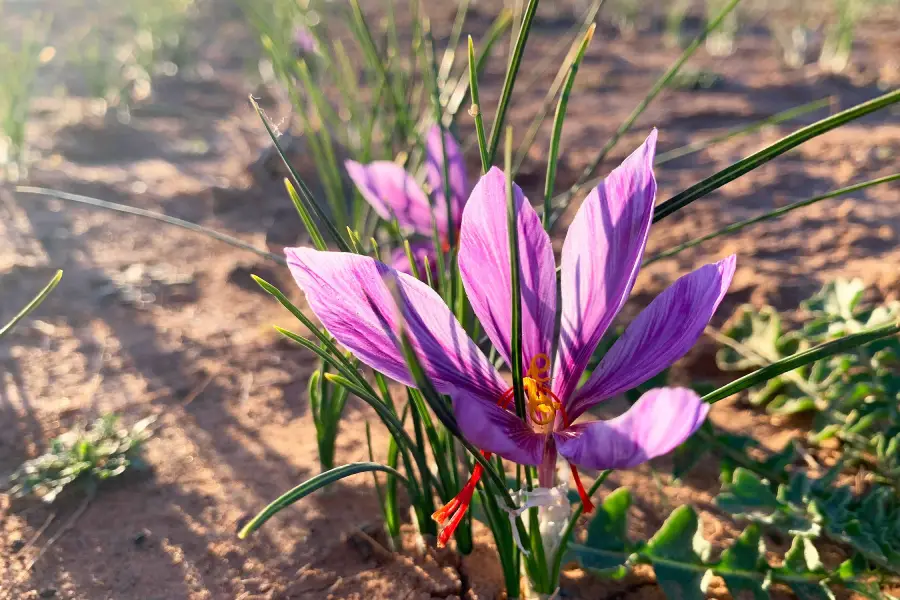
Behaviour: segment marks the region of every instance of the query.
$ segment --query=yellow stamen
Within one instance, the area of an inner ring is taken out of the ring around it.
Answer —
[[[540,383],[545,383],[550,381],[550,360],[547,354],[543,353],[539,353],[532,358],[528,369],[526,372],[526,377],[534,380]]]
[[[526,399],[526,408],[532,425],[544,433],[548,433],[552,429],[557,411],[561,409],[561,404],[555,397],[547,384],[550,380],[550,358],[545,354],[541,353],[534,356],[531,360],[523,382]]]

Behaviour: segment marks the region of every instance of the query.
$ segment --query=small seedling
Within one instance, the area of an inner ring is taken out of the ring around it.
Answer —
[[[36,497],[49,504],[54,502],[64,490],[79,486],[83,493],[82,501],[68,519],[40,549],[26,567],[30,570],[46,551],[69,530],[86,510],[94,497],[98,486],[102,481],[118,476],[130,469],[139,469],[145,467],[140,455],[142,443],[151,436],[150,426],[155,419],[153,415],[137,422],[130,428],[118,427],[120,415],[106,413],[87,428],[76,428],[52,440],[48,452],[22,464],[9,479],[11,486],[9,493],[15,498]],[[47,529],[56,517],[56,513],[52,513],[31,540],[21,548],[22,552],[35,543]]]
[[[88,490],[105,480],[121,475],[128,469],[141,469],[144,465],[139,453],[143,442],[151,435],[150,426],[156,417],[145,418],[129,428],[119,427],[119,415],[109,414],[98,419],[87,429],[73,429],[52,440],[47,452],[22,464],[10,478],[12,496],[18,498],[33,496],[47,503],[53,503],[63,490],[77,484]]]

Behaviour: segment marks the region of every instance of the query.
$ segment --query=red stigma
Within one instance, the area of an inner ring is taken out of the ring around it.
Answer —
[[[591,514],[595,508],[580,479],[580,477],[575,465],[570,463],[569,466],[575,482],[577,490],[581,500],[584,514]]]
[[[437,543],[439,548],[445,547],[459,525],[470,505],[476,487],[483,473],[483,468],[480,464],[476,464],[468,481],[459,493],[455,497],[432,514],[432,519],[440,525]],[[497,403],[502,408],[506,408],[513,397],[513,387],[502,394]],[[492,453],[481,451],[484,458],[488,460],[492,457]]]

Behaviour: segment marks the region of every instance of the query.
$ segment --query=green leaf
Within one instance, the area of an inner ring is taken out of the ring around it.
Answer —
[[[673,256],[685,250],[715,238],[733,233],[755,224],[780,217],[787,213],[825,200],[873,186],[894,181],[900,178],[900,174],[895,174],[852,185],[783,206],[755,217],[732,223],[721,229],[681,244],[645,260],[642,268],[659,260]],[[658,155],[656,164],[663,162],[663,155]],[[878,323],[871,323],[870,326],[874,326]]]
[[[777,574],[787,577],[809,574],[825,576],[827,574],[822,565],[817,551],[811,541],[799,536],[793,539],[792,545],[785,557],[783,566],[775,570]],[[827,586],[824,581],[810,582],[792,581],[791,588],[801,600],[833,600],[834,596]]]
[[[238,534],[239,539],[244,539],[260,527],[273,516],[285,508],[314,492],[324,487],[347,477],[360,473],[381,471],[392,475],[409,487],[410,482],[397,470],[382,464],[367,462],[359,462],[340,466],[315,476],[285,493],[271,503],[242,528]]]
[[[474,119],[482,168],[482,173],[486,173],[490,169],[491,161],[489,154],[485,133],[483,121],[483,112],[479,98],[479,88],[477,76],[477,69],[475,57],[474,45],[471,35],[468,38],[468,57],[470,84],[471,102],[471,112]]]
[[[747,593],[757,600],[763,600],[770,597],[768,592],[763,583],[757,575],[769,571],[769,566],[765,559],[765,545],[758,525],[749,525],[729,549],[723,553],[720,561],[714,570],[716,574],[722,576],[733,597],[737,598],[746,597]]]
[[[857,278],[851,280],[839,278],[824,285],[820,291],[801,304],[803,308],[812,313],[823,313],[828,316],[846,319],[851,319],[865,291],[865,285],[861,279]]]
[[[488,148],[488,164],[492,164],[500,145],[501,135],[504,131],[505,119],[511,100],[512,93],[514,88],[533,20],[540,0],[528,0],[522,19],[520,28],[515,39],[515,44],[509,64],[491,130],[490,141]],[[510,175],[510,169],[506,173]]]
[[[681,506],[673,511],[653,537],[649,541],[643,554],[652,562],[659,584],[668,598],[674,600],[703,600],[705,596],[702,584],[705,574],[704,561],[709,555],[710,545],[702,536],[699,517],[691,506]]]
[[[0,339],[8,333],[23,319],[40,305],[58,284],[63,274],[63,270],[58,270],[54,276],[38,294],[17,314],[5,325],[0,330]]]
[[[780,503],[777,497],[761,479],[754,473],[740,466],[734,471],[731,482],[724,487],[725,491],[716,497],[716,503],[722,508],[733,514],[741,516],[761,514],[767,515],[779,508]]]
[[[237,238],[188,221],[160,213],[90,197],[56,190],[29,186],[18,186],[14,189],[19,193],[41,195],[54,198],[148,218],[185,229],[217,240],[237,248],[251,252],[258,256],[282,265],[287,265],[286,259],[282,256],[256,248]]]
[[[677,194],[670,199],[656,206],[653,221],[657,222],[702,197],[788,151],[811,139],[854,120],[900,101],[900,90],[894,90],[800,129],[765,148],[741,160]]]
[[[589,554],[579,557],[583,567],[589,569],[611,569],[623,565],[627,556],[630,543],[627,537],[628,514],[632,501],[630,490],[622,486],[610,493],[601,505],[597,507],[597,512],[589,524],[587,538],[584,545],[594,549],[611,551],[607,554]]]
[[[738,309],[729,326],[723,330],[724,335],[738,342],[747,349],[769,362],[774,362],[797,351],[798,347],[796,336],[786,338],[783,331],[781,317],[775,309],[767,305],[757,311],[752,305],[743,305]],[[716,361],[719,368],[728,371],[743,371],[760,366],[758,360],[749,357],[732,347],[724,346],[717,352]]]

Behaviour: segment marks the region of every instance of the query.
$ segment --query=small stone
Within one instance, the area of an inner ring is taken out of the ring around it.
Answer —
[[[24,540],[20,539],[16,539],[11,542],[10,547],[12,553],[16,553],[20,551],[25,545]]]
[[[57,594],[57,589],[50,587],[44,589],[39,592],[39,598],[54,598]]]
[[[143,546],[147,540],[151,533],[148,529],[144,529],[132,536],[132,541],[135,546]]]

